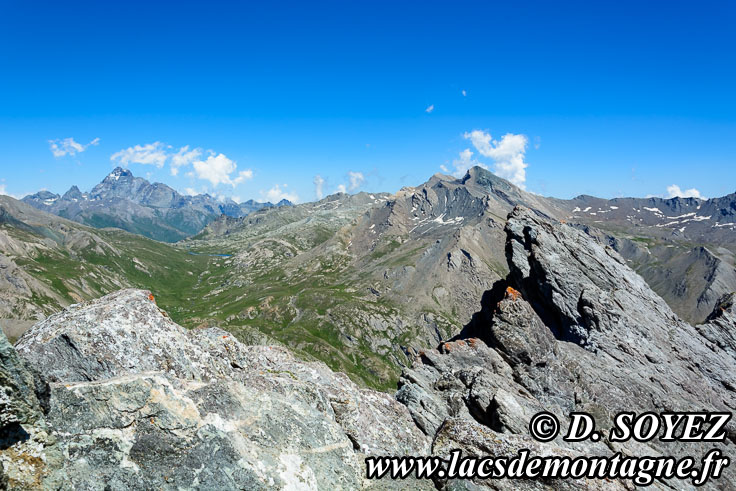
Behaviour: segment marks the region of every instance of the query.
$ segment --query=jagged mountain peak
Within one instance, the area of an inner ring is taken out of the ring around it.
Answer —
[[[111,173],[106,176],[105,180],[112,180],[116,181],[122,178],[132,178],[134,177],[131,171],[125,168],[117,166]]]
[[[80,199],[84,198],[82,193],[76,185],[74,185],[70,187],[70,188],[62,197],[62,199],[67,200]]]

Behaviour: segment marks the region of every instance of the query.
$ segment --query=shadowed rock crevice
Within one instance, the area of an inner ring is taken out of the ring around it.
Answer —
[[[498,280],[494,283],[491,289],[484,292],[481,299],[481,309],[473,315],[470,322],[464,326],[458,334],[450,340],[455,341],[462,339],[475,338],[481,339],[488,344],[492,342],[488,335],[488,326],[493,322],[493,314],[501,300],[504,298],[508,285],[508,280],[506,278]]]
[[[0,450],[5,450],[18,443],[22,443],[27,441],[30,439],[30,435],[23,427],[20,423],[16,421],[8,424],[0,429]]]
[[[542,321],[551,331],[557,340],[575,343],[584,347],[591,347],[587,341],[587,333],[585,329],[580,329],[582,324],[579,309],[573,312],[563,313],[551,299],[556,295],[563,294],[556,290],[554,282],[549,281],[547,277],[548,272],[538,261],[534,252],[538,231],[530,226],[517,227],[517,222],[511,222],[506,225],[507,240],[505,250],[510,272],[506,280],[509,285],[521,292],[524,298],[531,306]],[[574,318],[571,314],[577,314]]]

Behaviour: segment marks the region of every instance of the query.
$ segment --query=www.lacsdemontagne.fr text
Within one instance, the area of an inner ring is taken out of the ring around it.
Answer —
[[[453,450],[448,460],[435,456],[418,457],[410,456],[379,456],[366,458],[366,478],[371,479],[405,479],[411,477],[419,479],[556,479],[616,479],[631,480],[636,486],[647,486],[658,480],[690,480],[693,485],[701,486],[711,479],[717,479],[731,462],[717,449],[710,450],[699,460],[694,457],[675,458],[666,456],[654,457],[625,456],[620,453],[604,457],[570,456],[534,456],[526,448],[511,456],[484,457],[462,456],[461,450]]]

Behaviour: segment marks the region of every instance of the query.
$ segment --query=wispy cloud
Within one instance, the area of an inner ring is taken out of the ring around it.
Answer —
[[[493,168],[494,173],[503,178],[507,179],[521,188],[525,187],[527,163],[524,161],[528,140],[525,135],[508,133],[499,140],[494,140],[489,133],[479,130],[464,133],[464,138],[470,140],[480,155],[490,158],[494,161]]]
[[[700,191],[694,188],[683,190],[676,184],[673,184],[667,187],[668,198],[681,197],[687,198],[690,197],[694,198],[707,199],[701,195]]]
[[[166,161],[169,156],[167,152],[167,146],[161,142],[157,142],[141,145],[137,145],[119,151],[113,154],[110,158],[112,162],[123,167],[126,167],[131,164],[153,165],[159,168],[163,167]]]
[[[57,158],[68,156],[72,156],[85,151],[90,146],[98,145],[100,139],[96,138],[85,145],[78,143],[72,137],[68,138],[50,140],[48,141],[52,154]]]
[[[347,191],[346,186],[343,184],[339,184],[337,187],[337,192],[340,193],[346,193]]]
[[[286,188],[289,186],[287,184],[283,184],[283,190],[281,185],[277,184],[268,191],[261,191],[261,195],[265,197],[269,201],[273,203],[277,203],[283,199],[285,199],[293,203],[299,203],[299,198],[297,194],[292,192],[288,192]]]
[[[459,153],[458,159],[453,160],[452,164],[454,168],[452,175],[458,178],[464,176],[468,169],[474,166],[479,166],[483,168],[488,169],[486,165],[473,158],[474,153],[469,149],[465,149]],[[441,168],[444,172],[449,172],[449,170],[446,166],[442,165]]]
[[[179,173],[179,168],[185,166],[189,165],[200,158],[203,152],[201,148],[195,148],[189,151],[189,146],[187,145],[180,148],[177,153],[172,155],[171,158],[170,169],[171,175],[175,176]]]
[[[463,96],[463,97],[467,96],[467,94],[466,90],[462,90],[461,92]]]
[[[433,112],[435,108],[434,104],[430,104],[425,110],[426,113],[431,113]]]
[[[323,192],[323,188],[325,181],[320,175],[316,175],[313,180],[313,181],[315,188],[315,194],[318,200],[323,198],[324,194]]]
[[[349,185],[348,190],[353,191],[357,190],[365,181],[365,177],[363,173],[354,171],[349,171],[348,174],[349,181]]]

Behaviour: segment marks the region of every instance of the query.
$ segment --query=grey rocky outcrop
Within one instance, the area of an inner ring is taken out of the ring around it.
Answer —
[[[735,359],[736,359],[736,293],[729,293],[721,297],[718,301],[713,311],[706,320],[704,324],[695,326],[699,333],[712,343]],[[736,381],[727,385],[732,391],[736,390]]]
[[[92,302],[76,305],[37,324],[16,343],[18,358],[49,385],[45,421],[51,438],[39,447],[40,458],[57,453],[64,457],[47,466],[40,479],[45,488],[107,489],[326,489],[355,489],[365,487],[363,458],[372,454],[427,454],[430,440],[415,426],[406,408],[387,394],[359,388],[344,375],[332,372],[325,364],[300,362],[285,348],[243,345],[220,328],[185,330],[173,322],[156,305],[152,295],[143,290],[123,290]],[[17,476],[25,463],[13,457],[12,448],[0,450],[0,455],[9,476]],[[390,486],[412,488],[431,485],[418,482]],[[11,485],[23,484],[14,477]]]
[[[723,299],[707,323],[697,329],[682,321],[611,248],[600,245],[572,226],[544,219],[528,209],[516,208],[510,215],[506,227],[510,276],[492,290],[477,320],[452,341],[420,354],[413,367],[403,372],[397,399],[406,404],[419,427],[433,440],[433,452],[440,453],[456,445],[478,455],[499,455],[509,437],[530,448],[540,445],[529,437],[528,427],[531,416],[540,411],[550,411],[560,419],[564,431],[568,413],[575,410],[592,414],[599,428],[611,428],[612,416],[621,411],[735,411],[736,393],[732,382],[736,369],[733,347],[736,328],[732,296]],[[560,452],[578,452],[584,455],[610,455],[621,450],[625,455],[702,455],[715,446],[732,459],[736,456],[736,424],[732,420],[727,427],[727,439],[723,444],[667,443],[655,439],[646,443],[607,441],[575,443],[563,442],[560,437],[549,443]],[[564,487],[571,483],[503,483],[493,483],[501,489]],[[736,477],[735,469],[729,467],[720,481],[709,485],[714,489],[728,489]],[[483,444],[463,442],[476,430]],[[657,483],[687,488],[691,483]],[[586,490],[596,483],[580,483]],[[457,487],[458,483],[447,483],[448,489]]]

